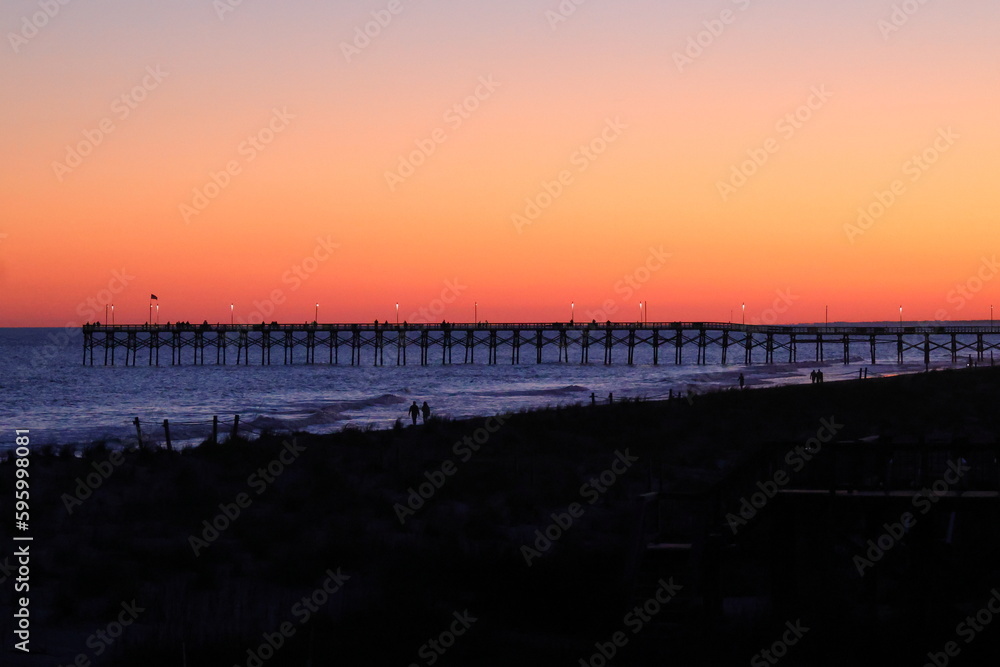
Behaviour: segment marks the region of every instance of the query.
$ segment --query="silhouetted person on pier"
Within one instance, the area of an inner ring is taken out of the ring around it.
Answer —
[[[408,411],[411,417],[413,426],[417,425],[417,420],[420,413],[420,409],[414,400]]]
[[[740,389],[743,390],[745,387],[745,380],[744,376],[741,372],[738,379]]]
[[[591,397],[592,405],[596,405],[596,393],[594,392],[592,392]]]
[[[421,406],[421,410],[424,424],[428,422],[431,412],[429,405],[425,400]]]
[[[824,379],[824,375],[822,371],[821,370],[817,370],[817,382],[819,383],[823,383]]]
[[[810,377],[811,383],[815,384],[817,381],[817,372],[818,371],[814,370],[810,372]]]

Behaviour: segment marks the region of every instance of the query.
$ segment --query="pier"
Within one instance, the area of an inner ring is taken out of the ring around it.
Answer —
[[[981,363],[1000,348],[1000,326],[948,325],[912,326],[850,326],[752,325],[707,322],[605,323],[557,323],[324,324],[320,323],[272,324],[83,325],[83,364],[94,365],[96,356],[105,365],[146,363],[150,365],[211,364],[317,364],[384,365],[387,357],[397,365],[441,363],[476,363],[476,352],[491,366],[508,359],[512,365],[527,362],[542,363],[545,350],[556,350],[558,362],[579,364],[624,362],[633,365],[638,349],[651,354],[651,363],[738,364],[842,361],[845,365],[855,358],[865,363],[920,361],[929,367],[932,353],[940,353],[954,364],[967,357]]]

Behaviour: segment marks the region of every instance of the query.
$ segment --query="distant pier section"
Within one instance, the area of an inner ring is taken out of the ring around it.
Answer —
[[[395,355],[395,365],[439,363],[476,363],[477,351],[491,366],[507,359],[513,364],[532,361],[542,363],[545,350],[557,350],[559,362],[588,364],[598,360],[609,366],[614,360],[633,365],[637,349],[651,352],[652,364],[762,363],[844,361],[860,358],[877,364],[876,350],[896,353],[883,361],[904,362],[904,357],[930,365],[932,351],[948,355],[954,364],[967,358],[979,363],[1000,349],[1000,326],[945,325],[917,326],[787,326],[702,322],[509,323],[365,324],[281,323],[257,324],[83,325],[83,364],[95,365],[95,357],[105,365],[146,363],[150,365],[211,364],[341,364],[382,366]]]

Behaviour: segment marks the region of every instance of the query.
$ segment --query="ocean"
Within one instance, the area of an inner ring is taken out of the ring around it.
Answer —
[[[598,351],[596,363],[559,362],[556,348],[546,347],[542,365],[534,363],[534,348],[515,366],[501,349],[498,365],[487,366],[485,350],[472,364],[441,365],[432,352],[430,365],[394,366],[394,355],[386,354],[386,365],[375,367],[368,353],[362,366],[295,363],[291,365],[169,365],[153,366],[124,366],[82,365],[82,335],[78,330],[38,328],[0,329],[0,447],[11,448],[14,429],[31,429],[33,444],[86,444],[103,440],[115,447],[137,441],[133,420],[138,416],[145,440],[164,442],[163,420],[169,420],[172,440],[177,447],[197,444],[210,435],[213,415],[220,417],[220,433],[229,433],[235,414],[240,416],[240,433],[252,437],[263,430],[329,432],[347,428],[390,428],[398,418],[408,424],[407,409],[412,401],[429,402],[433,415],[457,418],[560,405],[591,402],[591,393],[601,403],[613,392],[615,398],[666,398],[671,391],[700,393],[735,387],[742,372],[749,387],[810,382],[809,372],[821,367],[828,382],[858,377],[859,368],[869,367],[869,377],[924,371],[921,352],[908,350],[904,365],[895,364],[895,343],[879,343],[877,365],[870,365],[867,346],[852,349],[851,364],[843,365],[837,344],[828,345],[825,364],[812,361],[814,348],[801,345],[798,364],[780,363],[783,354],[775,352],[776,364],[719,364],[718,349],[710,350],[708,365],[695,365],[695,346],[685,346],[685,364],[674,366],[670,349],[654,367],[648,347],[637,348],[635,365],[626,365],[624,348],[616,349],[614,363],[605,367]],[[953,367],[947,349],[932,350],[932,369]],[[932,342],[945,343],[945,337],[935,336]]]

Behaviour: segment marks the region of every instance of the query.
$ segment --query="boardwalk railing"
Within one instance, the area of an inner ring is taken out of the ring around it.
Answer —
[[[634,364],[636,350],[650,351],[652,364],[659,364],[663,351],[672,350],[675,364],[691,361],[697,364],[740,362],[749,363],[799,362],[799,347],[813,348],[812,360],[824,362],[830,348],[840,351],[830,360],[878,362],[879,355],[902,364],[906,352],[920,352],[924,364],[930,366],[932,352],[955,363],[965,357],[978,363],[1000,348],[1000,326],[951,325],[849,326],[758,325],[710,322],[593,322],[392,324],[388,323],[216,324],[119,325],[91,324],[83,325],[83,363],[93,365],[96,348],[103,351],[104,365],[115,364],[117,351],[124,350],[126,365],[135,365],[140,356],[147,356],[149,365],[159,365],[161,347],[170,351],[170,364],[205,364],[206,348],[215,352],[215,364],[225,364],[234,351],[236,364],[272,364],[272,351],[281,350],[283,363],[340,363],[341,352],[350,352],[350,365],[384,365],[386,350],[395,350],[397,366],[407,364],[407,351],[416,348],[421,365],[428,365],[432,351],[441,353],[441,364],[452,363],[455,349],[463,353],[463,363],[474,363],[476,350],[485,350],[489,364],[497,364],[501,349],[510,353],[511,364],[519,364],[522,347],[534,350],[536,363],[542,363],[545,349],[557,350],[559,362],[569,362],[571,349],[581,364],[589,363],[591,347],[603,351],[603,364],[611,364],[615,348],[625,349],[627,364]]]

